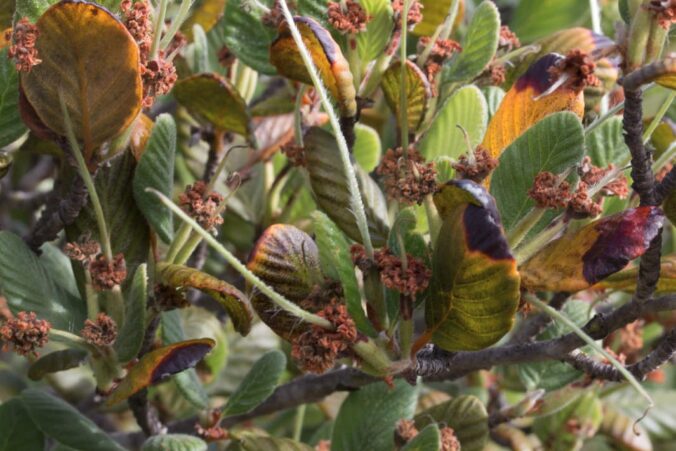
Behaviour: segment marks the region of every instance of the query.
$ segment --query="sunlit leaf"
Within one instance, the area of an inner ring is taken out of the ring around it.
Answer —
[[[554,450],[579,449],[584,439],[594,435],[600,426],[602,418],[602,407],[601,402],[594,391],[589,390],[574,402],[557,413],[537,418],[533,425],[533,430],[546,448]],[[571,429],[570,425],[575,423],[576,427]]]
[[[61,2],[48,9],[36,23],[40,36],[35,45],[43,62],[21,75],[21,84],[26,97],[42,121],[59,135],[66,136],[66,130],[60,104],[60,94],[66,103],[75,134],[83,143],[86,157],[90,158],[96,148],[129,126],[141,109],[142,89],[139,68],[139,50],[132,37],[121,22],[104,8],[84,2]]]
[[[558,30],[579,24],[588,18],[589,6],[587,0],[573,0],[565,2],[558,0],[522,0],[514,11],[514,15],[510,23],[512,30],[525,42],[530,42]]]
[[[169,345],[158,348],[146,354],[128,371],[127,375],[113,391],[106,401],[107,405],[112,406],[128,398],[137,392],[151,385],[162,381],[172,375],[193,367],[214,347],[215,343],[212,339],[189,340]]]
[[[524,287],[530,290],[557,291],[573,292],[585,289],[622,269],[632,260],[642,255],[660,229],[664,220],[664,215],[658,207],[639,207],[597,220],[577,230],[569,232],[549,244],[519,268]]]
[[[193,26],[197,24],[201,26],[204,32],[208,32],[218,23],[219,19],[223,16],[227,0],[199,0],[201,1],[196,1],[191,9],[192,13],[191,14],[182,25],[181,29],[188,39],[191,40],[193,36],[192,35]]]
[[[442,77],[443,83],[466,81],[471,80],[480,74],[492,60],[498,47],[500,28],[500,14],[494,3],[490,1],[483,1],[476,9],[473,16],[462,44],[462,52],[456,54],[452,60],[445,65]]]
[[[565,87],[561,87],[549,95],[540,98],[539,96],[547,91],[552,85],[551,78],[548,69],[561,59],[560,55],[548,54],[535,62],[524,75],[520,77],[508,92],[490,122],[482,145],[487,148],[494,157],[498,157],[504,149],[529,128],[545,117],[553,113],[561,111],[570,111],[582,117],[584,110],[583,92],[577,93]]]
[[[157,118],[146,147],[134,172],[133,185],[134,198],[138,207],[158,235],[164,242],[169,243],[173,236],[173,224],[171,212],[168,208],[159,202],[153,194],[146,192],[146,188],[152,188],[168,196],[172,194],[174,175],[174,164],[176,144],[176,125],[171,115],[163,114]]]
[[[148,298],[148,281],[147,268],[146,264],[140,264],[133,276],[129,292],[125,298],[125,320],[123,325],[120,330],[114,345],[120,362],[128,362],[136,357],[142,345],[145,334],[146,318],[146,310]]]
[[[357,111],[356,94],[349,65],[337,43],[333,39],[328,31],[313,19],[302,17],[295,17],[294,21],[300,32],[304,43],[308,49],[314,63],[325,86],[334,98],[343,117],[354,117]],[[288,78],[308,84],[312,84],[311,78],[301,58],[300,53],[285,21],[280,27],[279,34],[270,47],[270,60],[280,74]]]
[[[368,22],[365,31],[358,33],[356,37],[357,43],[357,51],[363,64],[367,64],[374,60],[384,51],[392,33],[393,27],[391,2],[388,0],[360,0],[359,3],[365,11],[371,18]]]
[[[499,107],[506,94],[502,88],[495,86],[489,86],[482,89],[482,91],[486,99],[489,120],[491,119]]]
[[[357,241],[361,241],[361,235],[357,226],[355,216],[351,208],[347,174],[345,173],[335,139],[331,133],[313,126],[305,135],[306,166],[309,174],[311,187],[317,204],[341,229],[350,238]],[[358,179],[362,193],[371,238],[375,247],[385,243],[388,229],[387,222],[386,203],[383,196],[375,182],[366,174],[361,174],[357,171]]]
[[[492,197],[479,185],[467,180],[449,182],[433,198],[443,222],[438,236],[433,258],[432,294],[425,304],[426,334],[437,345],[449,351],[482,349],[494,343],[511,329],[520,297],[518,272],[500,224],[500,219]]]
[[[419,148],[422,154],[429,160],[444,156],[456,159],[468,151],[462,131],[456,126],[460,125],[468,133],[471,145],[474,147],[480,143],[486,129],[487,119],[487,108],[486,101],[480,90],[471,84],[460,89],[454,94],[441,106],[432,123],[419,142]]]
[[[35,450],[43,449],[45,445],[44,440],[44,436],[34,423],[29,415],[27,410],[20,398],[13,398],[3,402],[0,406],[0,445],[0,451]]]
[[[417,24],[413,30],[414,34],[421,36],[432,36],[437,28],[443,23],[448,15],[453,0],[421,0],[420,2],[423,9],[423,20]],[[454,29],[461,24],[463,20],[465,11],[465,4],[464,0],[459,0],[459,5],[454,25]]]
[[[355,134],[356,138],[352,153],[356,161],[363,170],[367,172],[373,171],[378,164],[380,160],[382,149],[380,138],[376,130],[363,124],[357,123],[355,127]]]
[[[193,288],[202,291],[210,296],[220,304],[227,312],[236,330],[244,336],[250,331],[253,316],[246,296],[230,284],[206,273],[186,266],[160,263],[157,268],[158,276],[162,283],[177,289]]]
[[[200,438],[185,434],[163,434],[161,435],[156,435],[149,438],[143,443],[142,451],[207,451],[207,444]]]
[[[428,102],[432,96],[432,91],[431,86],[425,75],[418,66],[409,60],[406,60],[406,82],[407,108],[406,117],[411,131],[414,132],[419,128],[425,116],[427,109]],[[388,68],[383,75],[381,84],[385,99],[390,109],[394,112],[398,123],[401,124],[400,104],[401,86],[401,62],[397,61]]]
[[[309,235],[294,226],[278,224],[266,229],[259,239],[254,248],[247,266],[256,275],[279,293],[291,301],[297,304],[306,299],[315,285],[323,282],[323,276],[321,272],[318,248]],[[298,318],[276,306],[272,301],[255,288],[251,297],[252,305],[262,320],[279,335],[286,339],[290,339],[297,334],[302,333],[306,325]]]
[[[638,266],[631,266],[610,276],[602,281],[593,286],[595,288],[617,290],[633,293],[636,288],[636,283],[638,279]],[[676,254],[671,254],[663,257],[662,256],[660,270],[660,278],[657,284],[655,294],[667,294],[676,291]]]
[[[78,367],[84,362],[87,356],[87,352],[79,349],[66,349],[52,352],[41,357],[30,365],[28,372],[28,377],[32,380],[41,380],[45,375]]]
[[[23,135],[27,131],[26,127],[21,120],[18,106],[19,98],[18,84],[19,77],[12,60],[7,57],[7,49],[2,50],[0,45],[0,148],[1,148],[13,142]]]
[[[394,389],[381,382],[371,384],[351,393],[343,403],[336,419],[331,440],[331,451],[389,451],[394,449],[394,435],[395,425],[398,420],[409,418],[413,415],[418,394],[418,390],[403,380],[399,379],[394,381]]]
[[[472,451],[478,451],[482,450],[487,441],[489,432],[487,420],[488,416],[484,405],[479,399],[473,396],[463,395],[428,409],[416,415],[415,420],[416,427],[421,429],[430,424],[438,423],[452,428],[461,444],[463,450]]]
[[[203,118],[219,130],[234,132],[246,137],[250,135],[250,121],[245,101],[230,82],[226,79],[216,74],[211,73],[192,76],[177,82],[172,91],[178,102],[187,108],[190,112]]]

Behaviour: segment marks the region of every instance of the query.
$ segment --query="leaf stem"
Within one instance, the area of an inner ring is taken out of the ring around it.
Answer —
[[[305,146],[304,145],[303,130],[303,118],[301,109],[302,107],[302,101],[306,91],[305,85],[301,85],[298,91],[295,103],[294,114],[294,124],[295,144],[301,147]]]
[[[155,19],[154,28],[153,38],[149,55],[149,60],[155,60],[157,57],[160,45],[160,40],[165,19],[168,5],[168,0],[160,0],[158,8]]]
[[[294,420],[293,432],[292,439],[295,441],[300,442],[302,433],[305,415],[306,409],[306,404],[302,404],[298,406]]]
[[[522,241],[528,233],[540,220],[543,216],[546,210],[542,208],[535,207],[529,211],[529,213],[516,223],[514,227],[508,235],[508,243],[512,249],[516,248]]]
[[[183,0],[180,6],[179,10],[176,15],[172,20],[169,28],[161,40],[160,45],[160,49],[165,50],[169,46],[177,32],[187,17],[190,9],[193,3],[193,0]]]
[[[643,145],[647,144],[650,140],[653,133],[658,126],[669,109],[673,101],[676,96],[676,91],[670,90],[667,97],[660,107],[655,116],[652,120],[649,125],[646,129],[643,134]]]
[[[304,43],[290,11],[286,0],[280,0],[279,2],[293,38],[311,78],[314,86],[320,97],[323,107],[329,118],[332,127],[334,131],[342,162],[348,181],[348,188],[350,195],[350,205],[355,217],[358,228],[368,257],[373,258],[373,247],[368,229],[368,224],[354,168],[350,160],[350,152],[341,128],[339,120],[322,82],[308,50]]]
[[[448,14],[444,22],[438,26],[430,40],[424,49],[418,61],[418,66],[422,68],[425,64],[430,55],[435,43],[440,37],[443,39],[448,39],[452,30],[453,25],[456,19],[459,8],[460,0],[454,0],[450,3]]]
[[[400,79],[399,118],[401,134],[401,143],[404,160],[408,159],[409,131],[407,109],[407,64],[407,37],[408,27],[407,22],[410,5],[410,0],[403,0],[403,6],[401,16],[401,31],[400,54]]]
[[[514,257],[519,265],[525,262],[545,246],[565,229],[567,223],[566,223],[561,216],[554,220],[552,225],[538,234],[532,239],[519,248],[513,251]]]
[[[334,327],[328,320],[306,311],[301,308],[275,291],[263,281],[254,274],[217,240],[168,198],[158,191],[147,187],[146,191],[152,193],[157,196],[160,201],[172,211],[193,230],[197,233],[237,271],[249,283],[260,290],[264,294],[272,300],[277,306],[307,322],[330,330]]]
[[[562,323],[569,327],[575,334],[598,353],[609,361],[611,365],[617,369],[636,390],[642,396],[648,401],[648,408],[652,408],[654,404],[653,400],[637,379],[614,357],[601,346],[563,313],[551,307],[532,294],[526,294],[527,301],[533,304],[553,319]]]

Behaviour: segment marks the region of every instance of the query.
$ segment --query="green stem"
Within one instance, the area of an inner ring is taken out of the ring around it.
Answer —
[[[359,97],[370,98],[379,86],[384,72],[388,69],[393,56],[393,53],[384,52],[378,57],[368,73],[364,83],[359,90]]]
[[[403,0],[403,9],[401,15],[401,31],[400,54],[400,74],[399,123],[401,131],[401,143],[404,160],[408,158],[409,131],[407,109],[407,46],[407,36],[408,28],[407,21],[410,4],[410,0]]]
[[[444,39],[448,39],[452,31],[452,28],[455,22],[459,8],[460,0],[453,0],[450,5],[448,13],[443,23],[438,26],[430,40],[424,49],[418,61],[418,65],[422,68],[425,64],[430,55],[435,43],[439,38]]]
[[[538,53],[542,47],[536,44],[532,44],[530,45],[524,46],[514,50],[500,57],[495,59],[495,64],[505,64],[513,59],[527,55],[533,53]]]
[[[298,406],[294,420],[293,435],[292,437],[294,441],[300,442],[301,438],[306,409],[306,404],[302,404]]]
[[[646,399],[650,409],[654,405],[653,400],[637,379],[614,357],[601,346],[563,313],[551,307],[533,295],[527,293],[526,297],[527,301],[533,304],[553,319],[566,325],[580,338],[599,354],[608,360],[612,366],[616,368],[636,390],[642,396]]]
[[[305,94],[306,90],[305,85],[301,85],[300,89],[298,91],[295,103],[294,112],[294,125],[295,143],[300,147],[304,147],[303,130],[302,128],[303,124],[303,119],[301,110],[302,106],[302,100]]]
[[[200,235],[195,233],[190,233],[188,238],[175,257],[171,263],[179,265],[184,265],[189,259],[192,254],[198,246],[202,239]]]
[[[379,347],[373,339],[368,338],[365,340],[361,340],[352,345],[352,349],[363,361],[362,369],[366,372],[378,376],[384,376],[389,374],[392,368],[392,362],[383,349]]]
[[[151,46],[149,59],[154,61],[157,57],[158,53],[160,44],[160,40],[165,19],[168,5],[168,0],[160,0],[160,4],[159,4],[155,22],[154,25],[154,31],[153,38]]]
[[[442,222],[435,204],[434,203],[432,195],[429,194],[424,197],[424,205],[427,218],[428,222],[428,226],[432,248],[436,248],[436,244],[438,237],[439,232],[441,228]]]
[[[515,225],[511,232],[508,235],[508,243],[512,249],[516,248],[522,241],[531,229],[538,223],[547,209],[535,207]]]
[[[545,246],[561,232],[565,229],[566,224],[560,216],[559,218],[554,220],[554,224],[541,232],[522,246],[513,252],[518,265],[524,263]]]
[[[173,240],[168,250],[164,261],[168,263],[175,263],[177,257],[184,246],[190,237],[191,231],[190,227],[184,223],[180,226],[178,231]]]
[[[443,28],[443,24],[440,24],[436,29],[434,33],[431,37],[429,41],[423,50],[420,56],[417,60],[417,64],[422,70],[424,67],[426,62],[430,55],[435,43],[438,39],[441,33]],[[451,5],[451,9],[457,1],[459,0],[454,0]]]
[[[52,328],[49,332],[50,339],[64,343],[84,350],[91,351],[95,351],[95,348],[84,340],[83,338],[70,332],[58,329]]]
[[[150,188],[145,191],[155,194],[160,201],[172,211],[193,230],[197,233],[217,252],[249,283],[258,289],[278,306],[282,309],[307,322],[328,329],[332,329],[333,325],[327,320],[304,310],[275,291],[263,281],[254,274],[217,240],[168,198],[158,191]]]
[[[193,2],[192,0],[183,0],[179,9],[176,15],[172,20],[169,28],[161,40],[160,45],[160,49],[165,50],[169,46],[173,39],[175,35],[180,28],[183,23],[188,16],[191,7]]]
[[[294,21],[286,0],[280,0],[279,4],[281,7],[293,38],[311,78],[314,86],[319,95],[324,109],[328,116],[335,135],[344,170],[347,176],[350,196],[350,206],[354,215],[368,257],[373,258],[373,247],[368,229],[368,224],[354,168],[350,160],[350,152],[346,141],[341,129],[340,122],[316,69],[309,52]]]
[[[668,95],[653,119],[649,125],[644,132],[643,137],[643,144],[645,145],[649,142],[652,135],[655,130],[659,125],[667,112],[673,101],[676,96],[676,91],[670,90]]]
[[[85,278],[85,299],[87,307],[88,319],[95,320],[99,312],[99,306],[97,294],[94,290],[92,284],[91,275],[89,271],[85,270],[84,272]]]

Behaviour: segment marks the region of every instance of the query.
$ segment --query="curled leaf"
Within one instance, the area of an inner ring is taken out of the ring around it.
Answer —
[[[49,8],[36,23],[39,33],[36,46],[42,62],[21,76],[21,85],[26,98],[41,121],[59,135],[66,136],[66,130],[60,106],[60,94],[64,98],[76,137],[83,142],[86,157],[90,157],[96,148],[128,127],[141,110],[142,90],[139,68],[139,53],[138,46],[123,24],[107,10],[93,3],[82,1],[64,0]]]
[[[192,113],[202,117],[219,130],[234,132],[246,137],[250,136],[250,120],[245,101],[228,80],[216,74],[210,73],[204,73],[191,76],[176,83],[172,92],[178,101]]]
[[[254,248],[247,266],[252,272],[279,293],[294,303],[299,304],[309,296],[314,286],[324,281],[320,267],[319,250],[309,235],[297,228],[289,225],[276,224],[266,229],[259,239]],[[262,320],[279,335],[289,340],[296,335],[303,332],[306,324],[294,315],[280,309],[266,296],[254,288],[251,298],[252,305]]]
[[[158,276],[162,283],[178,289],[191,288],[197,289],[209,295],[221,305],[227,312],[232,321],[236,331],[243,335],[247,335],[250,330],[253,316],[247,297],[233,286],[215,277],[196,269],[181,265],[159,263],[157,269]]]
[[[28,377],[32,380],[36,381],[42,379],[45,375],[78,367],[84,362],[87,356],[87,352],[79,349],[64,349],[66,350],[55,351],[41,357],[30,365],[28,372]]]
[[[632,260],[642,255],[659,231],[664,220],[664,215],[658,207],[638,207],[607,217],[595,221],[552,242],[535,255],[519,268],[524,287],[530,290],[557,291],[573,292],[585,289],[622,269]]]
[[[160,382],[172,375],[193,367],[214,347],[215,343],[212,339],[203,339],[189,340],[176,343],[158,348],[143,356],[138,363],[129,370],[127,375],[122,381],[112,392],[106,401],[107,405],[112,406],[128,398],[139,391],[149,386]]]
[[[553,113],[561,111],[570,111],[582,117],[584,110],[584,99],[582,91],[578,93],[563,85],[548,95],[541,97],[553,84],[548,70],[563,58],[558,54],[548,54],[536,61],[517,81],[507,93],[491,120],[482,145],[489,150],[493,157],[498,157],[504,149],[529,128],[545,117]]]
[[[438,237],[433,257],[432,293],[425,306],[425,316],[427,328],[425,335],[442,348],[450,351],[482,349],[494,343],[511,329],[520,297],[519,286],[519,275],[516,269],[516,263],[507,244],[493,198],[479,184],[466,180],[448,182],[433,198],[443,222]]]
[[[314,20],[306,17],[294,17],[294,21],[299,30],[304,43],[308,50],[323,82],[337,103],[342,117],[355,117],[357,112],[356,93],[353,83],[353,77],[348,63],[338,45],[327,30]],[[282,76],[311,85],[312,81],[287,24],[284,22],[280,27],[279,34],[270,47],[270,60]]]
[[[427,110],[428,102],[432,95],[432,91],[431,86],[425,75],[417,65],[406,59],[406,79],[407,109],[406,113],[408,124],[412,131],[416,131],[419,128]],[[400,102],[401,82],[401,62],[397,61],[388,68],[383,75],[382,83],[382,87],[386,102],[395,114],[398,123],[401,124]]]

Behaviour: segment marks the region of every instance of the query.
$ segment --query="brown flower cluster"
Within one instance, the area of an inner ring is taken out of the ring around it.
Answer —
[[[32,67],[43,62],[38,57],[38,51],[36,47],[36,41],[39,35],[39,31],[36,26],[29,21],[25,16],[16,23],[13,30],[7,30],[4,37],[7,42],[11,42],[8,51],[8,58],[14,59],[16,70],[24,72],[30,72]]]
[[[224,45],[218,50],[217,57],[220,65],[225,68],[230,68],[234,63],[236,59],[235,55],[228,47]]]
[[[592,186],[598,184],[604,177],[615,169],[615,165],[611,164],[605,169],[595,166],[591,162],[591,157],[585,156],[578,171],[582,181],[588,185],[586,186]],[[616,196],[622,199],[626,198],[629,192],[628,183],[626,177],[622,174],[610,182],[604,185],[600,193],[605,196]]]
[[[20,355],[26,355],[31,354],[37,357],[36,349],[44,346],[48,341],[48,337],[51,325],[47,320],[39,320],[34,312],[27,312],[23,311],[18,313],[17,317],[7,319],[0,329],[0,338],[5,342],[3,346],[3,351],[8,351],[11,345],[16,353]]]
[[[440,430],[441,436],[441,446],[440,451],[461,451],[461,445],[453,429],[449,427],[445,427]]]
[[[484,147],[480,145],[476,147],[473,153],[473,158],[471,159],[466,155],[462,155],[457,162],[452,165],[461,178],[471,180],[477,183],[479,183],[485,179],[498,165],[498,160],[492,157],[491,153]]]
[[[166,49],[165,54],[170,55],[177,53],[184,47],[188,44],[188,40],[185,34],[180,31],[177,31],[169,44]]]
[[[676,0],[651,0],[647,5],[643,5],[643,7],[652,12],[657,19],[659,24],[662,28],[669,29],[670,25],[676,22]]]
[[[437,39],[434,43],[428,58],[425,62],[424,69],[429,81],[432,82],[441,70],[442,66],[454,53],[462,51],[462,46],[457,42],[451,39]],[[431,39],[430,37],[421,37],[418,46],[423,49],[427,47]]]
[[[409,2],[409,9],[407,17],[407,26],[410,28],[416,25],[422,20],[423,16],[422,11],[423,7],[418,0],[413,0]],[[392,6],[394,14],[393,18],[397,27],[400,27],[401,23],[401,15],[404,8],[404,4],[403,0],[392,0]]]
[[[85,322],[84,327],[81,331],[80,334],[87,342],[96,346],[111,346],[115,341],[117,337],[118,329],[114,320],[103,312],[100,312],[95,321],[88,319]]]
[[[407,253],[407,265],[405,270],[402,260],[394,254],[386,247],[375,252],[373,261],[369,260],[362,245],[356,244],[351,247],[351,254],[354,264],[364,272],[375,266],[379,270],[381,281],[386,287],[398,291],[407,296],[413,297],[418,293],[423,291],[428,287],[431,276],[431,270],[419,259]]]
[[[328,21],[334,29],[343,34],[354,34],[365,31],[367,25],[371,18],[359,3],[353,0],[346,0],[346,9],[344,10],[339,2],[328,2]]]
[[[105,255],[100,254],[89,263],[88,269],[91,276],[93,288],[97,291],[111,290],[114,287],[121,284],[125,280],[127,275],[126,263],[122,253],[118,253],[117,255],[113,256],[112,261],[108,260]]]
[[[411,205],[415,203],[421,204],[425,196],[435,192],[437,188],[435,163],[425,163],[425,162],[414,146],[409,146],[408,153],[408,158],[404,158],[402,147],[394,149],[388,149],[375,172],[380,176],[390,198]]]
[[[284,145],[281,148],[282,153],[286,156],[292,165],[297,166],[306,166],[306,159],[305,150],[303,146],[296,145],[293,141],[289,143]]]
[[[156,308],[161,311],[167,311],[184,308],[190,306],[189,302],[186,298],[183,290],[177,289],[168,285],[157,283],[154,288],[154,299]]]
[[[414,439],[418,434],[419,432],[415,425],[415,421],[406,419],[401,419],[396,423],[395,428],[395,442],[399,447],[403,447],[407,443]]]
[[[219,213],[219,207],[223,200],[223,196],[216,192],[206,192],[207,184],[203,181],[198,181],[193,185],[189,185],[184,192],[179,197],[179,205],[190,217],[194,219],[207,231],[214,232],[217,226],[223,223],[223,219]]]
[[[153,27],[151,18],[152,10],[147,0],[141,0],[134,2],[131,0],[123,0],[120,5],[121,11],[124,18],[124,24],[127,29],[139,47],[142,62],[149,55],[152,43],[152,35]]]
[[[569,78],[565,81],[564,85],[575,91],[579,92],[588,86],[598,86],[601,82],[594,74],[596,65],[592,58],[585,52],[575,48],[567,53],[566,57],[553,66],[549,68],[549,73],[553,81],[555,81],[565,74]]]
[[[515,48],[519,48],[521,45],[520,41],[516,35],[507,25],[503,25],[500,29],[499,40],[499,48],[508,52]]]
[[[495,63],[496,64],[491,64],[487,70],[490,76],[490,84],[493,86],[500,86],[505,82],[506,78],[506,69],[504,65]]]
[[[208,442],[213,442],[227,439],[230,437],[228,431],[220,426],[220,422],[222,417],[221,411],[217,409],[206,411],[206,415],[200,415],[201,420],[195,424],[195,430],[198,436]]]
[[[292,344],[291,356],[304,371],[320,374],[334,367],[336,359],[347,354],[350,346],[358,340],[358,335],[355,323],[348,313],[345,305],[339,302],[338,298],[334,298],[316,314],[326,319],[334,325],[335,330],[331,331],[315,325],[311,326],[308,330],[298,336]]]
[[[145,65],[141,67],[141,72],[143,87],[143,103],[144,107],[148,108],[152,106],[155,98],[168,93],[176,82],[178,77],[174,66],[172,62],[164,59],[162,56],[163,52],[162,51],[157,59],[148,61]]]
[[[101,250],[99,243],[84,237],[77,242],[70,242],[65,245],[64,252],[71,260],[82,262],[84,265],[93,260],[96,255],[100,254]]]
[[[331,441],[327,440],[320,440],[315,447],[315,451],[330,451],[331,447]]]
[[[570,185],[567,181],[563,180],[558,176],[550,172],[540,172],[537,175],[531,188],[527,193],[535,202],[538,208],[550,208],[554,209],[566,207],[571,198]]]
[[[273,28],[277,28],[285,21],[284,16],[282,8],[279,0],[275,0],[273,5],[268,12],[264,14],[261,18],[262,23],[266,26]],[[291,12],[296,8],[295,3],[291,1],[287,1],[287,4]]]

